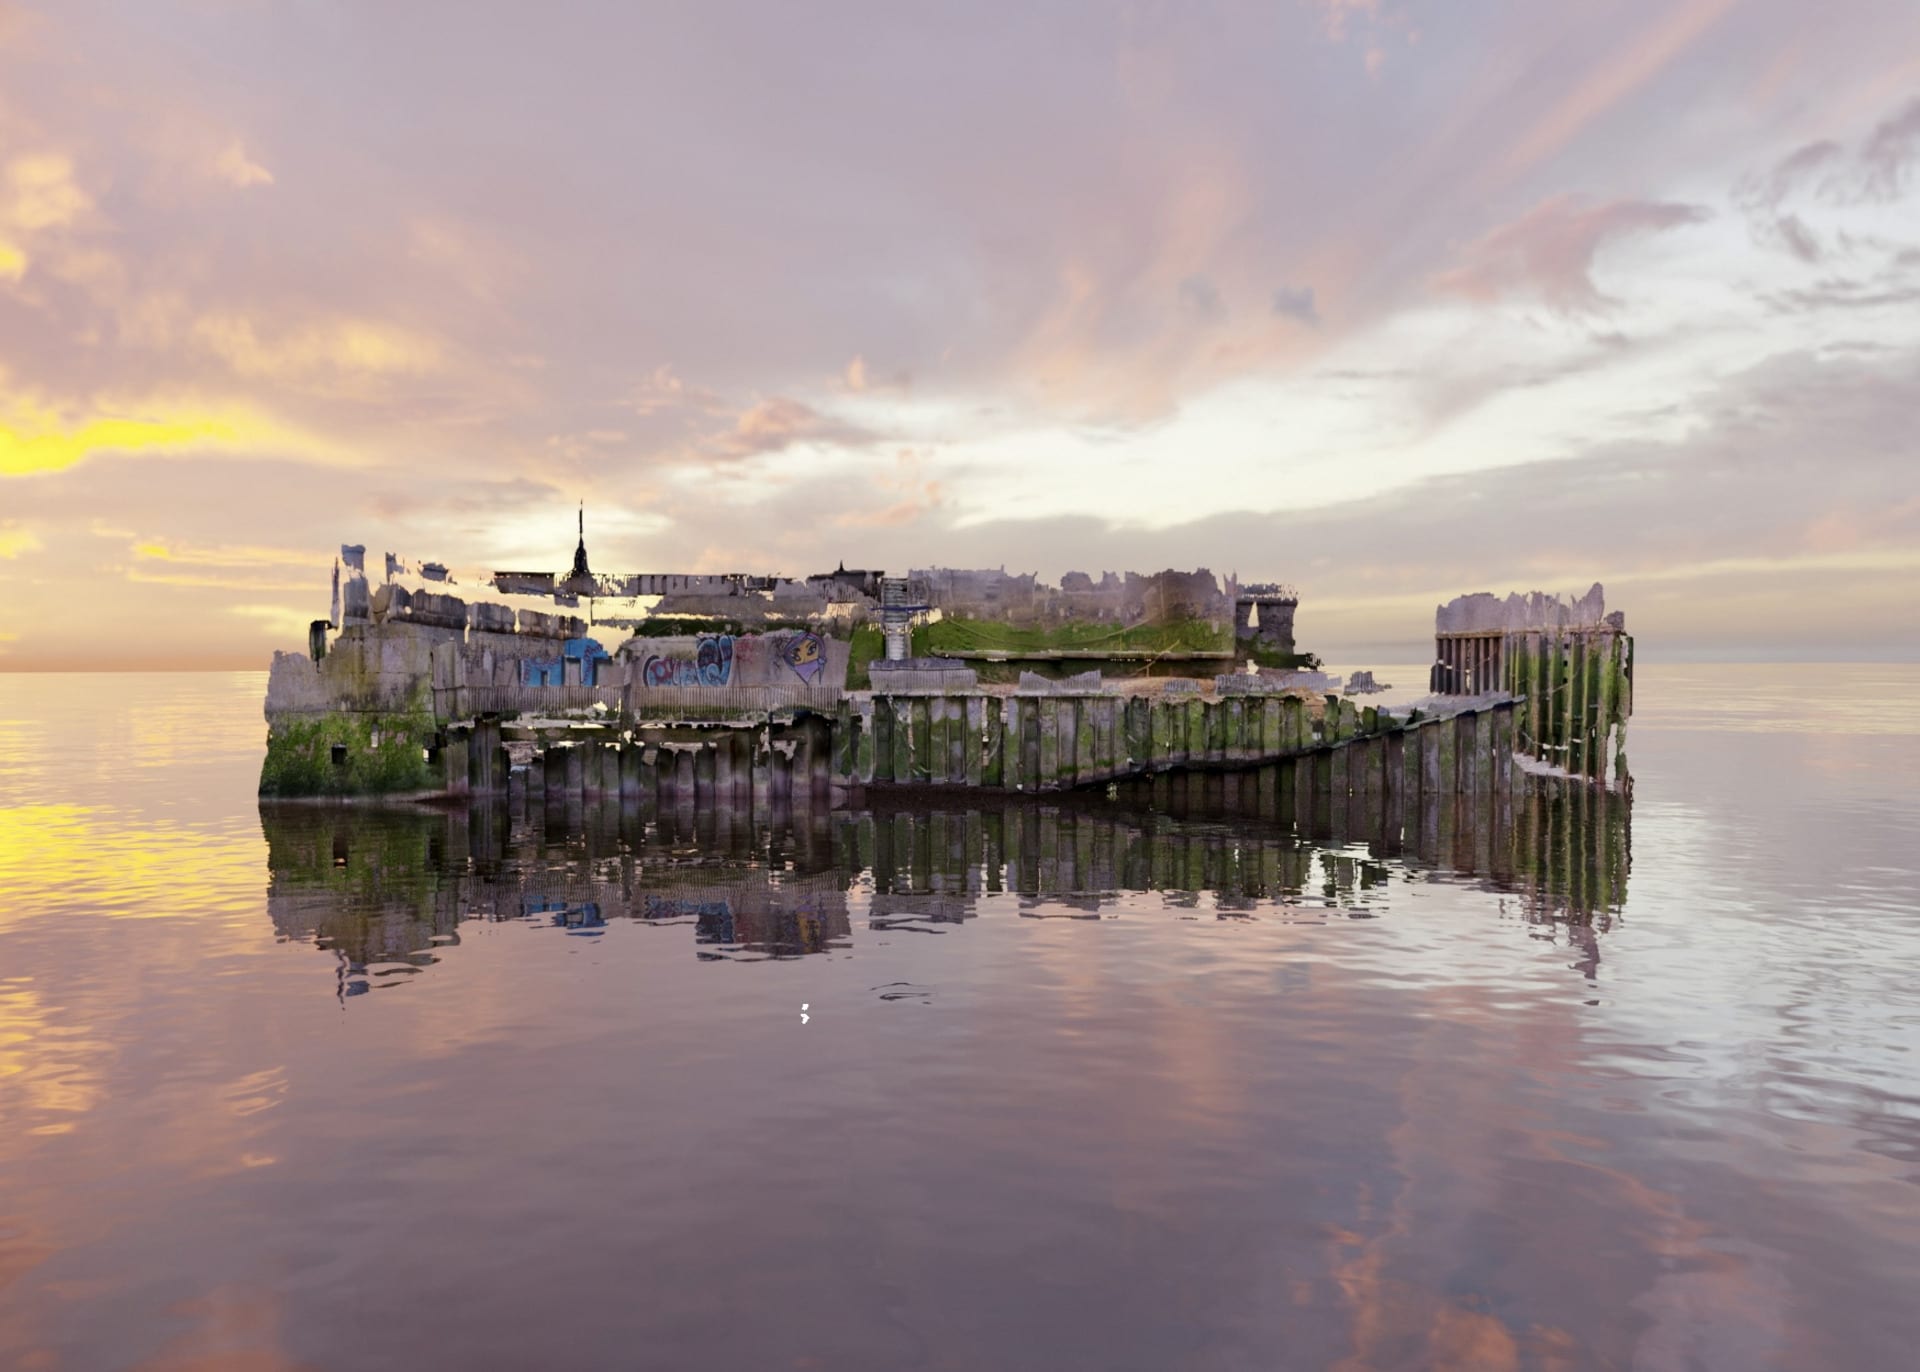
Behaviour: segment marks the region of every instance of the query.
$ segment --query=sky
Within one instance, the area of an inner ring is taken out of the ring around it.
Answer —
[[[260,667],[325,614],[340,543],[463,567],[566,568],[581,500],[595,570],[805,573],[847,567],[995,566],[1036,573],[1197,567],[1298,586],[1300,646],[1345,663],[1424,659],[1436,603],[1466,591],[1580,590],[1600,579],[1646,655],[1679,660],[1920,660],[1920,7],[1911,0],[1271,0],[1267,3],[582,4],[0,1],[0,669]]]

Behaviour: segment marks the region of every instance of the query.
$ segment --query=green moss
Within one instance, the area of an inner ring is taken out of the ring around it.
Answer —
[[[914,656],[932,656],[944,651],[994,651],[1012,653],[1057,650],[1094,650],[1162,653],[1231,651],[1234,645],[1231,627],[1194,619],[1120,627],[1100,622],[1075,622],[1043,626],[1018,626],[996,621],[947,618],[915,628],[913,635]]]
[[[862,690],[871,689],[869,666],[874,660],[884,657],[885,649],[884,634],[878,625],[862,624],[855,627],[851,635],[849,664],[846,685],[848,689]]]
[[[443,783],[437,767],[429,768],[423,752],[432,743],[436,729],[431,715],[340,712],[281,721],[270,728],[259,793],[268,797],[373,795],[440,789]],[[335,747],[344,749],[341,762],[333,761]]]

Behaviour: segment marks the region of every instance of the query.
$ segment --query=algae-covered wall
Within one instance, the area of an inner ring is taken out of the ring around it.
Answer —
[[[1193,661],[1230,657],[1236,647],[1231,624],[1223,620],[1185,618],[1121,626],[1109,622],[1071,621],[1025,625],[987,619],[945,617],[913,628],[911,646],[914,658],[959,657],[975,667],[982,682],[1010,684],[1019,680],[1022,670],[1045,676],[1068,676],[1096,667],[1104,676],[1117,678],[1172,674],[1193,675]],[[982,659],[984,653],[1003,660]]]
[[[437,740],[436,725],[430,712],[370,712],[342,711],[281,717],[270,726],[260,783],[261,796],[283,798],[391,794],[442,789],[443,777],[429,759]]]

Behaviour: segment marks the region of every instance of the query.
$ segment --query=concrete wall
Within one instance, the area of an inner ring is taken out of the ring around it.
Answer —
[[[840,687],[846,679],[851,644],[810,630],[794,629],[755,634],[633,638],[621,647],[619,657],[633,665],[630,677],[637,694],[652,688],[798,686]]]

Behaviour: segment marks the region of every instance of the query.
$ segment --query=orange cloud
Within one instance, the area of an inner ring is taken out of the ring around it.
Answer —
[[[196,337],[241,375],[283,381],[306,380],[331,373],[394,374],[416,375],[437,369],[442,352],[434,340],[379,321],[344,319],[283,332],[277,337],[263,336],[250,318],[223,314],[204,316],[193,326]]]
[[[243,145],[236,140],[225,147],[214,160],[214,171],[222,179],[237,187],[243,188],[256,185],[270,185],[275,182],[272,173],[249,157]]]
[[[18,156],[7,163],[5,174],[6,189],[4,201],[0,201],[0,220],[19,230],[33,231],[68,225],[91,205],[91,200],[75,182],[72,161],[63,155],[49,153]]]

